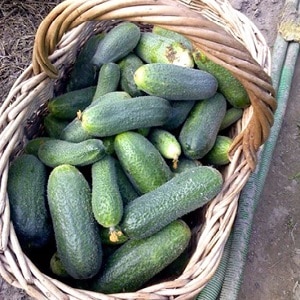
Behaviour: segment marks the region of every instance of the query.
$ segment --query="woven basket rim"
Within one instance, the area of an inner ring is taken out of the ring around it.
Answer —
[[[0,125],[1,129],[0,140],[0,171],[1,175],[0,200],[1,223],[0,256],[0,274],[9,284],[24,289],[28,295],[38,299],[136,299],[190,299],[201,291],[217,269],[226,242],[233,224],[237,210],[239,194],[246,182],[253,168],[248,162],[243,153],[243,144],[239,143],[232,153],[231,162],[223,173],[225,184],[218,196],[207,205],[204,225],[199,233],[197,246],[184,272],[176,280],[165,282],[144,288],[134,293],[121,293],[110,296],[88,291],[82,291],[70,287],[65,284],[42,273],[35,266],[23,253],[10,220],[9,202],[6,190],[7,175],[9,164],[13,157],[14,151],[24,139],[23,126],[27,118],[36,112],[38,107],[53,96],[54,82],[46,73],[34,71],[35,67],[32,63],[18,78],[0,108]],[[263,36],[254,24],[243,14],[233,9],[229,2],[217,0],[212,1],[206,0],[182,0],[179,7],[182,8],[181,3],[190,10],[200,16],[199,12],[206,18],[221,26],[247,49],[256,62],[260,64],[262,69],[266,74],[270,75],[271,64],[270,51]],[[65,59],[68,52],[83,44],[84,37],[88,36],[96,32],[97,28],[96,24],[103,21],[93,21],[80,24],[62,36],[54,53],[50,54],[50,59],[56,66],[60,66]],[[242,120],[236,125],[235,132],[236,136],[248,129],[249,121],[253,116],[253,111],[258,108],[253,105],[245,111]],[[177,4],[181,0],[161,0],[163,5]],[[68,6],[76,1],[68,0],[63,4]],[[41,100],[33,100],[36,95],[40,95]],[[80,0],[79,2],[98,2]]]

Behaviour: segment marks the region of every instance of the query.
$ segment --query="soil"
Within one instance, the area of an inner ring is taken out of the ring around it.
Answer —
[[[300,94],[300,60],[298,59],[296,70],[286,113],[264,188],[254,219],[251,239],[241,288],[239,294],[238,300],[295,300],[300,299],[300,210],[299,200],[300,186],[300,103],[297,98]],[[24,67],[30,63],[30,51],[35,29],[43,17],[58,1],[39,1],[10,1],[0,0],[0,26],[7,34],[0,34],[0,78],[1,86],[0,97],[2,101],[12,85]],[[285,0],[257,0],[253,1],[237,0],[230,0],[231,4],[237,9],[245,14],[254,22],[264,35],[268,44],[272,50],[277,33],[277,23]],[[31,299],[22,292],[23,291],[10,286],[0,278],[0,299],[19,300]],[[15,25],[19,22],[24,31],[15,30]],[[38,5],[38,14],[30,12],[34,6]],[[24,42],[21,49],[25,50],[18,57],[18,51],[21,51],[20,42]],[[7,68],[11,69],[9,74],[4,72]],[[7,16],[14,15],[13,19]]]

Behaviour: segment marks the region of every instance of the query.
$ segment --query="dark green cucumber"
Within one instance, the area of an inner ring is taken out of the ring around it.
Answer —
[[[210,60],[206,55],[199,50],[193,52],[194,61],[199,69],[206,71],[214,75],[218,82],[218,88],[219,92],[223,94],[227,100],[233,107],[242,108],[248,107],[250,104],[250,100],[246,91],[244,87],[239,80],[234,77],[230,71],[219,65]]]
[[[201,70],[170,64],[155,63],[151,64],[145,64],[137,69],[134,75],[134,79],[136,84],[139,89],[150,95],[152,95],[165,98],[169,100],[202,100],[211,97],[216,93],[218,85],[217,81],[214,76],[207,72]]]
[[[60,119],[71,120],[77,116],[77,112],[84,109],[91,103],[96,90],[96,86],[92,86],[86,88],[65,93],[52,99],[48,103],[48,109],[51,114],[55,117]]]
[[[50,215],[47,207],[46,190],[48,174],[47,173],[46,167],[36,156],[29,154],[23,154],[13,161],[9,168],[7,187],[7,191],[9,199],[11,214],[11,218],[17,235],[20,241],[21,245],[25,249],[39,248],[47,245],[53,237],[53,232]]]
[[[98,46],[99,42],[103,39],[104,35],[105,34],[101,33],[96,35],[91,36],[86,42],[80,51],[76,59],[73,67],[70,73],[67,84],[67,92],[77,90],[96,85],[97,83],[97,73],[98,73],[97,69],[91,62],[92,58],[94,55]]]
[[[141,96],[128,99],[113,99],[110,101],[100,101],[97,105],[93,105],[84,110],[81,117],[82,126],[86,132],[94,136],[101,137],[114,135],[126,131],[145,127],[160,126],[167,120],[171,109],[169,102],[163,98],[152,96]]]
[[[45,131],[49,137],[54,138],[60,138],[61,134],[61,133],[65,127],[69,124],[69,121],[61,119],[56,118],[53,114],[50,113],[43,118],[44,127]]]
[[[152,236],[142,240],[131,240],[125,243],[110,256],[104,266],[103,270],[98,276],[93,279],[92,286],[93,290],[105,293],[132,292],[138,289],[168,265],[180,256],[188,245],[191,237],[191,232],[187,224],[180,220],[176,220]]]
[[[220,129],[221,130],[222,130],[226,129],[232,125],[240,119],[241,119],[244,110],[240,108],[230,107],[232,108],[227,109],[226,113],[221,124]]]
[[[75,143],[62,140],[54,139],[50,139],[52,140],[45,141],[40,147],[38,151],[38,156],[41,161],[46,165],[50,167],[55,167],[62,164],[68,164],[76,166],[83,166],[91,164],[99,160],[104,157],[106,153],[105,148],[102,141],[98,139],[90,139],[79,143]]]
[[[186,47],[188,49],[192,51],[193,47],[191,41],[184,36],[183,35],[171,30],[155,25],[154,25],[152,29],[152,33],[174,40],[180,43]]]
[[[135,49],[135,53],[146,63],[150,64],[155,63],[172,64],[179,65],[185,67],[194,68],[194,63],[193,58],[190,50],[186,48],[183,44],[172,39],[149,32],[143,32],[139,41]]]
[[[109,63],[102,65],[99,72],[97,85],[96,90],[93,97],[93,101],[99,97],[100,97],[108,93],[116,91],[119,85],[120,77],[120,68],[118,64],[112,63]]]
[[[183,124],[191,110],[195,104],[197,102],[193,101],[189,101],[183,100],[185,101],[170,101],[171,107],[171,113],[167,121],[162,127],[168,130],[172,130],[175,129],[179,127]]]
[[[24,152],[27,154],[31,154],[37,156],[38,156],[38,150],[41,145],[46,141],[52,138],[49,137],[41,136],[42,137],[37,137],[33,139],[28,141],[25,146],[24,148]]]
[[[95,53],[92,59],[92,63],[98,67],[99,67],[103,64],[106,64],[110,62],[116,62],[124,57],[132,51],[136,46],[140,38],[141,33],[139,27],[133,23],[129,22],[122,22],[110,30],[99,44]]]
[[[144,64],[142,60],[137,56],[133,53],[131,53],[125,57],[118,63],[120,67],[121,71],[120,86],[121,89],[125,91],[133,97],[142,96],[144,93],[140,90],[137,87],[134,81],[134,73],[138,68]]]
[[[53,222],[55,236],[58,255],[62,263],[69,275],[76,279],[87,279],[93,277],[99,272],[102,262],[102,247],[98,225],[93,216],[91,204],[91,191],[88,183],[82,174],[76,167],[69,165],[60,165],[52,170],[49,177],[48,184],[48,199],[50,211]]]
[[[172,172],[162,156],[152,143],[145,137],[138,133],[129,131],[119,134],[116,136],[114,145],[116,154],[124,170],[136,189],[141,193],[146,193],[153,190],[172,178]]]
[[[123,204],[117,181],[117,175],[116,171],[115,160],[109,155],[107,155],[92,165],[92,207],[94,216],[98,223],[104,227],[109,228],[113,227],[119,224],[122,217],[123,211]]]
[[[133,239],[143,239],[161,230],[164,226],[188,213],[201,207],[214,198],[221,190],[223,183],[222,175],[216,169],[206,166],[199,166],[185,171],[175,176],[170,180],[154,190],[143,195],[135,199],[125,206],[123,219],[120,225],[124,234]]]
[[[196,103],[182,127],[179,136],[179,140],[181,144],[184,154],[191,159],[199,159],[201,158],[210,151],[214,144],[222,122],[226,112],[226,100],[222,94],[218,93],[210,98]]]
[[[215,143],[211,150],[204,156],[203,160],[204,160],[206,164],[209,164],[217,166],[225,165],[229,163],[230,161],[229,155],[229,151],[232,144],[232,139],[226,136],[218,135],[216,139]]]

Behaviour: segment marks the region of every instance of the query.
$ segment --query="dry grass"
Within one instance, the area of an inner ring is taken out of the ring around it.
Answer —
[[[53,7],[62,1],[57,0],[47,1],[41,1],[27,0],[23,1],[15,0],[0,0],[0,81],[0,102],[4,100],[14,82],[25,68],[30,64],[35,33],[40,23]]]

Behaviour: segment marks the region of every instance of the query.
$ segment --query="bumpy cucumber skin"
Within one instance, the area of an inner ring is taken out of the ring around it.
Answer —
[[[48,137],[44,137],[44,136],[42,137],[37,137],[33,139],[28,141],[25,146],[24,148],[24,152],[27,154],[31,154],[36,156],[37,158],[38,156],[38,150],[41,145],[46,141],[52,138]]]
[[[131,240],[125,243],[110,256],[100,275],[93,280],[92,289],[98,291],[105,293],[132,292],[139,288],[155,275],[180,256],[187,247],[191,237],[191,232],[188,226],[182,220],[176,220],[157,233],[147,239],[139,240]]]
[[[192,168],[175,176],[170,180],[156,189],[137,198],[125,206],[123,219],[120,225],[124,233],[129,237],[135,239],[140,239],[145,238],[157,232],[171,222],[196,209],[201,207],[216,196],[221,190],[223,183],[223,178],[219,171],[213,168],[205,166],[201,166]]]
[[[196,103],[183,125],[179,135],[179,140],[183,151],[186,156],[192,159],[200,159],[210,151],[214,144],[222,121],[226,112],[226,100],[221,93],[216,93],[213,97]]]
[[[159,152],[149,140],[140,134],[133,132],[124,132],[116,136],[114,145],[116,154],[124,170],[138,192],[142,194],[153,190],[172,178],[173,175],[169,167]]]
[[[202,100],[211,97],[216,93],[218,85],[217,81],[214,76],[207,72],[198,69],[188,68],[171,64],[151,63],[153,64],[145,64],[137,69],[134,75],[134,79],[136,84],[139,89],[150,95],[161,97],[170,100]]]
[[[48,109],[51,114],[55,117],[61,119],[67,120],[71,120],[77,116],[77,112],[84,109],[91,103],[96,90],[96,86],[92,86],[86,88],[65,93],[52,99],[48,103]]]
[[[113,99],[110,101],[104,101],[100,102],[96,105],[92,105],[82,112],[81,120],[83,129],[90,134],[97,137],[111,136],[126,131],[146,127],[159,126],[163,124],[168,118],[171,108],[169,102],[165,99],[159,97],[149,96],[141,96],[128,99]]]
[[[175,169],[173,166],[172,170],[174,173],[176,175],[192,168],[197,167],[202,165],[202,163],[201,162],[197,160],[193,160],[183,156],[184,157],[181,157],[177,164],[177,166]]]
[[[248,107],[250,104],[250,100],[246,91],[242,84],[234,77],[230,71],[208,59],[205,54],[204,54],[199,50],[193,52],[194,61],[199,69],[206,71],[214,75],[218,82],[218,88],[219,92],[223,94],[227,100],[233,107],[242,108]]]
[[[45,131],[49,137],[54,138],[60,138],[61,133],[64,128],[69,124],[69,121],[60,119],[57,118],[50,113],[51,114],[46,115],[43,120]]]
[[[50,139],[52,140],[45,141],[40,147],[38,151],[38,156],[41,161],[46,165],[50,167],[55,167],[64,164],[68,164],[76,166],[85,166],[93,163],[97,161],[103,157],[106,153],[105,148],[102,141],[98,139],[89,139],[79,143],[75,143],[57,139]]]
[[[123,22],[118,25],[109,31],[103,39],[99,44],[95,54],[92,59],[92,63],[98,67],[104,64],[111,62],[115,62],[121,59],[131,52],[136,46],[140,38],[141,33],[139,27],[133,23],[129,22]]]
[[[179,65],[183,67],[194,68],[194,63],[193,58],[190,50],[186,48],[183,44],[163,36],[158,35],[151,32],[143,32],[137,45],[135,49],[135,52],[144,62],[149,64],[156,63],[170,64]]]
[[[116,91],[119,85],[120,77],[120,68],[118,64],[112,63],[109,63],[102,65],[99,72],[97,86],[92,101],[108,93]]]
[[[93,277],[99,272],[102,262],[102,246],[99,234],[99,227],[93,216],[91,204],[91,191],[88,183],[84,177],[76,167],[69,165],[62,165],[53,169],[49,176],[48,185],[48,197],[49,207],[53,223],[57,249],[58,255],[64,267],[70,276],[76,279],[87,279]]]
[[[78,118],[76,118],[68,124],[62,131],[60,135],[60,139],[65,141],[77,143],[82,142],[86,140],[94,138],[93,137],[93,136],[87,133],[83,128],[81,122]]]
[[[137,56],[134,53],[130,53],[118,63],[121,69],[121,74],[120,85],[121,89],[127,92],[128,93],[133,97],[142,96],[144,93],[138,89],[134,81],[134,73],[138,68],[144,64],[142,60]]]
[[[99,224],[106,228],[118,225],[122,217],[123,211],[123,204],[117,181],[117,176],[116,171],[115,160],[109,155],[107,155],[92,165],[92,207],[93,213],[95,218]]]
[[[182,44],[188,49],[192,51],[193,47],[191,41],[184,36],[178,33],[161,27],[156,25],[154,25],[151,32],[162,36],[173,40],[178,42]]]
[[[232,143],[232,139],[226,136],[218,135],[215,142],[214,146],[212,148],[203,159],[208,164],[214,165],[216,166],[220,166],[228,164],[230,161],[229,155],[228,155],[230,147],[231,147]]]
[[[53,237],[53,232],[50,215],[47,207],[46,190],[48,174],[45,166],[36,156],[29,154],[23,154],[14,160],[9,169],[8,177],[7,190],[10,204],[11,214],[11,218],[17,235],[20,241],[21,245],[25,249],[39,248],[48,244]]]
[[[221,130],[222,130],[226,129],[232,125],[240,119],[241,119],[244,110],[242,108],[238,108],[232,107],[228,109],[227,109],[226,113],[221,124],[220,129]]]

